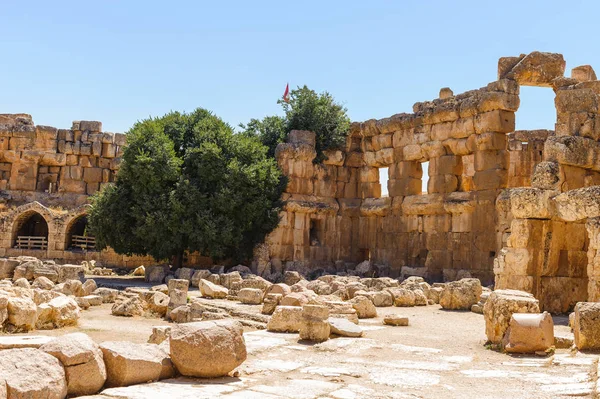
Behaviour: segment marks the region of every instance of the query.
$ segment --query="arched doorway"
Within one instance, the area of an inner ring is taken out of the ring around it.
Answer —
[[[15,225],[13,239],[14,247],[20,249],[35,249],[46,250],[48,246],[48,224],[42,215],[34,211],[30,211],[19,216],[15,222]]]
[[[95,238],[89,233],[87,215],[81,215],[72,221],[67,229],[66,240],[66,249],[73,251],[79,250],[86,251],[95,251]]]

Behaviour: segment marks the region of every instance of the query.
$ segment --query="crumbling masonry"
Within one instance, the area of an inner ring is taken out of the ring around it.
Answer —
[[[542,309],[555,312],[567,311],[578,301],[600,299],[600,204],[600,128],[599,107],[600,83],[590,65],[573,68],[570,78],[564,77],[565,62],[561,54],[534,52],[528,55],[500,58],[498,65],[498,80],[480,89],[456,95],[443,88],[438,99],[414,104],[413,113],[353,124],[344,150],[329,153],[329,159],[322,164],[315,164],[314,136],[306,132],[292,132],[288,142],[277,148],[277,160],[290,180],[285,196],[286,206],[280,226],[269,236],[272,265],[283,263],[289,268],[346,270],[359,262],[371,260],[376,270],[389,272],[390,276],[418,275],[434,280],[451,280],[470,275],[497,287],[529,291],[539,298]],[[519,106],[520,85],[547,87],[554,90],[557,119],[555,131],[515,131],[515,114]],[[389,167],[388,197],[381,197],[379,168]],[[426,194],[422,192],[423,165],[427,161],[429,178]]]
[[[275,156],[290,182],[284,195],[285,207],[279,227],[270,234],[257,262],[258,273],[265,275],[283,270],[349,272],[366,259],[371,261],[371,271],[393,276],[418,275],[434,280],[453,280],[466,276],[479,277],[484,284],[529,291],[539,298],[542,309],[556,312],[569,310],[577,301],[600,300],[600,142],[600,83],[590,65],[573,68],[570,78],[564,77],[565,62],[561,54],[536,53],[499,59],[497,80],[483,88],[456,95],[446,88],[441,90],[439,99],[414,104],[413,113],[353,124],[344,150],[328,152],[329,158],[321,164],[312,163],[316,156],[313,132],[291,131],[288,143],[279,145]],[[125,140],[122,134],[103,133],[100,122],[76,121],[70,130],[34,125],[29,115],[0,115],[0,189],[5,201],[0,227],[0,256],[28,255],[72,261],[95,258],[111,265],[130,266],[152,262],[148,259],[123,257],[111,251],[96,252],[84,226],[88,196],[114,180]],[[542,86],[554,90],[557,118],[555,130],[515,131],[515,114],[519,106],[519,86]],[[380,168],[389,168],[388,196],[381,197]],[[424,164],[429,176],[426,194],[421,191]],[[188,264],[206,261],[191,255]]]

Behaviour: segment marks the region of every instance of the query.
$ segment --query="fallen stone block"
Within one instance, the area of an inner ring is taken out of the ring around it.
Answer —
[[[240,301],[244,304],[257,305],[262,303],[263,299],[263,290],[256,288],[242,288],[238,293],[238,297]]]
[[[540,314],[524,313],[526,314],[517,313],[513,313],[510,322],[509,327],[505,335],[503,342],[505,350],[510,353],[527,353],[544,352],[554,345],[554,326],[552,318],[549,313],[545,312]]]
[[[283,297],[280,303],[281,306],[302,306],[309,303],[311,299],[317,295],[312,291],[306,291],[302,292],[293,292]]]
[[[302,308],[302,321],[299,332],[300,339],[318,342],[322,342],[329,339],[330,331],[330,326],[327,320],[329,316],[329,310],[326,306],[316,305],[304,305]]]
[[[98,306],[102,304],[103,303],[103,299],[101,296],[97,295],[89,295],[82,297],[82,298],[87,300],[91,307],[92,306]]]
[[[384,317],[384,324],[388,325],[397,326],[407,326],[409,325],[409,321],[408,317],[398,315],[394,314],[389,314]]]
[[[117,298],[119,294],[119,291],[115,289],[105,288],[98,288],[92,293],[101,297],[102,297],[103,304],[104,303],[114,303]]]
[[[67,393],[67,384],[63,367],[58,359],[40,350],[31,348],[26,348],[22,349],[10,349],[0,351],[0,378],[4,380],[7,388],[8,398],[29,398],[62,399],[66,397]]]
[[[203,269],[201,270],[196,270],[192,276],[191,283],[192,287],[199,287],[199,283],[201,279],[208,279],[208,278],[212,273],[208,270]]]
[[[600,349],[600,303],[594,302],[580,302],[576,304],[575,309],[572,328],[573,328],[575,346],[581,350],[587,349],[592,350]]]
[[[274,312],[276,308],[280,303],[282,298],[282,294],[279,294],[269,293],[265,295],[263,302],[263,306],[261,312],[263,314],[270,315]]]
[[[480,282],[478,279],[470,278],[465,278],[458,281],[454,281],[446,284],[440,296],[439,303],[444,309],[455,310],[470,310],[472,305],[476,304],[479,300],[482,292],[482,287]]]
[[[558,331],[554,333],[554,337],[555,347],[558,349],[570,349],[574,344],[574,334],[570,332],[562,332]]]
[[[357,325],[346,319],[342,318],[333,318],[329,317],[328,321],[330,328],[330,333],[345,337],[361,337],[363,334],[363,330]]]
[[[243,336],[243,328],[240,323],[232,320],[221,320],[217,321],[204,321],[177,325],[172,328],[170,340],[170,349],[171,359],[179,372],[185,376],[210,378],[225,376],[245,361],[247,356],[245,342]]]
[[[267,291],[268,294],[272,293],[275,294],[279,294],[283,296],[285,296],[291,293],[291,287],[286,284],[282,283],[279,283],[271,285]]]
[[[112,387],[125,386],[159,380],[163,371],[163,363],[167,357],[166,353],[156,345],[152,344],[138,344],[130,342],[118,341],[108,341],[101,344],[100,345],[106,367],[107,374],[106,387]]]
[[[511,318],[514,313],[540,313],[539,302],[532,294],[526,292],[514,290],[496,290],[491,293],[484,306],[484,315],[486,326],[486,335],[490,343],[497,344],[501,344],[507,329],[508,329]]]
[[[206,297],[214,299],[222,299],[226,298],[229,292],[227,288],[215,284],[205,279],[201,279],[199,283],[199,288],[201,293],[203,297]]]
[[[298,333],[302,323],[302,307],[298,306],[286,306],[280,305],[275,310],[267,324],[267,330],[273,332],[285,332]]]
[[[359,319],[368,318],[372,318],[377,317],[377,311],[375,306],[372,301],[368,298],[364,296],[356,296],[349,301],[352,305],[352,306],[356,311]]]
[[[33,288],[38,288],[46,290],[51,290],[55,285],[51,280],[46,277],[42,276],[40,276],[35,279],[31,286]]]
[[[394,300],[394,306],[403,307],[410,307],[415,306],[416,300],[414,292],[412,290],[405,288],[388,288],[387,290],[392,296]]]
[[[133,296],[128,298],[126,297],[116,301],[113,305],[111,309],[112,315],[117,316],[131,317],[136,316],[140,316],[144,314],[144,304],[141,299],[137,296]]]
[[[168,265],[153,265],[145,267],[145,281],[151,283],[158,284],[162,284],[165,280],[166,276],[170,273],[170,269]]]
[[[37,308],[34,302],[29,298],[8,297],[7,309],[8,313],[7,322],[10,324],[11,330],[15,332],[20,331],[28,331],[35,328],[37,317]]]
[[[61,283],[65,282],[69,280],[77,280],[84,281],[84,270],[83,266],[79,265],[71,265],[67,264],[65,265],[57,265],[58,277],[58,282]]]
[[[102,353],[98,345],[85,334],[81,333],[74,333],[59,337],[40,347],[41,350],[57,358],[65,368],[68,395],[73,396],[91,395],[97,393],[103,386],[106,380],[107,375]]]

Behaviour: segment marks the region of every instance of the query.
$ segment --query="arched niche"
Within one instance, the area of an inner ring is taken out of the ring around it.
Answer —
[[[13,233],[12,240],[14,248],[23,249],[39,249],[44,250],[48,248],[48,232],[49,234],[48,224],[45,218],[40,213],[30,210],[19,215],[15,220],[13,227]]]
[[[68,225],[65,236],[65,249],[72,251],[95,251],[95,238],[90,234],[88,226],[87,216],[86,214],[82,214],[73,219]]]

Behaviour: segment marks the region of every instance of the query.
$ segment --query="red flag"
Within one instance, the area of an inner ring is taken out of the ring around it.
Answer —
[[[283,101],[287,103],[289,103],[290,99],[289,92],[289,82],[286,86],[283,96]]]

